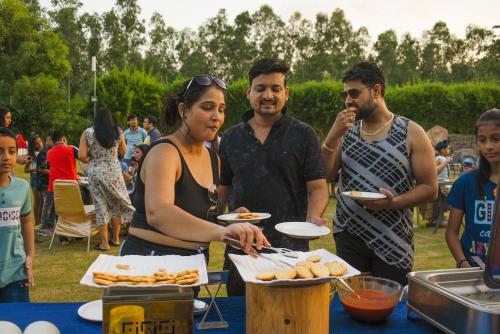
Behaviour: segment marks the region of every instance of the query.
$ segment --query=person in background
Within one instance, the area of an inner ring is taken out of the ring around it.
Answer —
[[[36,174],[37,172],[36,188],[42,195],[42,202],[41,225],[40,229],[38,231],[38,235],[46,237],[52,235],[52,231],[54,227],[56,217],[53,203],[46,199],[49,195],[48,190],[49,176],[50,170],[47,159],[47,152],[52,148],[53,144],[52,138],[49,134],[46,138],[45,145],[36,157]]]
[[[435,149],[438,153],[435,159],[436,160],[437,168],[438,178],[444,180],[448,180],[450,175],[450,171],[449,164],[452,161],[451,156],[451,151],[447,139],[439,142],[435,145]]]
[[[100,230],[100,241],[94,248],[101,251],[106,251],[110,249],[110,245],[115,246],[120,246],[120,233],[121,225],[130,222],[134,210],[127,192],[119,161],[118,154],[124,154],[127,149],[122,131],[115,123],[110,111],[104,108],[99,108],[94,117],[94,125],[84,131],[80,139],[79,154],[79,160],[89,163],[88,171],[89,189],[94,201],[96,216],[96,223]],[[108,224],[111,220],[112,232],[111,240],[109,241]]]
[[[479,154],[479,168],[463,174],[455,181],[447,199],[448,203],[451,207],[448,223],[445,235],[446,241],[452,255],[456,262],[458,268],[465,268],[479,266],[473,257],[477,256],[485,263],[490,239],[490,231],[492,220],[494,216],[494,205],[496,197],[496,187],[500,179],[500,109],[491,109],[480,116],[475,126],[476,143]],[[465,216],[465,225],[461,236],[459,239],[460,229]]]
[[[24,169],[25,173],[30,174],[30,184],[33,193],[34,205],[33,209],[34,213],[35,227],[41,223],[41,217],[43,204],[43,200],[42,193],[38,191],[36,186],[38,177],[37,168],[37,157],[43,148],[43,142],[39,135],[35,134],[32,134],[29,139],[28,144],[28,156]]]
[[[49,168],[49,179],[48,192],[44,203],[44,207],[47,206],[50,212],[49,217],[54,217],[57,221],[57,215],[55,214],[54,195],[54,181],[58,179],[65,180],[73,180],[77,181],[78,179],[76,171],[76,159],[78,159],[78,150],[75,146],[67,145],[67,140],[63,131],[59,130],[53,130],[50,135],[53,142],[53,146],[47,153],[47,160]],[[67,237],[59,236],[59,240],[63,246],[67,245],[71,242]]]
[[[374,64],[363,62],[356,65],[343,75],[343,89],[341,95],[347,109],[339,112],[322,146],[327,165],[329,179],[338,179],[337,206],[334,222],[334,235],[337,254],[360,271],[399,282],[403,285],[407,284],[407,273],[413,269],[414,257],[413,214],[412,207],[435,199],[438,191],[437,175],[433,147],[426,133],[420,125],[389,110],[385,100],[385,77],[381,70]],[[350,191],[382,193],[386,198],[370,201],[360,200],[341,194]]]
[[[138,117],[134,114],[128,115],[128,119],[129,129],[125,130],[123,134],[125,139],[127,149],[124,158],[126,161],[130,161],[134,153],[135,147],[136,145],[143,144],[147,136],[146,130],[138,126]]]
[[[127,188],[131,201],[133,201],[133,197],[135,189],[135,184],[137,176],[137,171],[141,160],[147,150],[148,146],[149,145],[143,144],[136,146],[133,157],[131,161],[130,165],[122,165],[122,169]]]
[[[16,143],[18,144],[18,150],[20,149],[19,148],[26,149],[27,147],[26,140],[25,142],[24,138],[20,132],[16,132],[14,131],[10,128],[12,124],[12,114],[10,110],[8,108],[0,106],[0,127],[4,127],[7,128],[13,132],[13,133],[16,138]],[[26,157],[24,153],[23,155],[17,155],[17,160],[15,161],[19,164],[23,164],[23,165],[27,162],[25,161]],[[12,172],[14,173],[14,169]]]
[[[157,128],[158,119],[154,116],[150,115],[145,118],[144,117],[143,126],[144,128],[147,132],[147,137],[144,141],[144,144],[149,145],[157,140],[161,137],[161,133]]]
[[[271,218],[263,223],[264,234],[273,245],[299,251],[308,251],[309,241],[290,237],[275,230],[275,224],[283,222],[308,222],[319,225],[326,223],[326,219],[321,217],[328,204],[329,197],[326,179],[326,170],[318,138],[311,127],[291,116],[286,106],[288,96],[287,75],[290,68],[281,60],[265,58],[255,62],[249,72],[249,86],[246,93],[251,108],[243,114],[242,122],[224,132],[219,148],[221,159],[221,187],[219,194],[222,207],[228,206],[229,210],[260,212],[271,213]],[[228,257],[228,253],[242,253],[228,246],[226,250],[224,268],[229,270],[227,289],[229,295],[245,295],[245,285],[235,266]]]
[[[11,131],[2,127],[0,131],[0,191],[1,195],[0,206],[0,303],[17,302],[30,302],[29,285],[34,285],[32,268],[35,255],[34,228],[31,216],[30,186],[25,180],[10,175],[16,163],[17,150],[16,139]]]
[[[474,170],[475,168],[475,163],[473,159],[471,158],[466,158],[463,160],[462,167],[462,173],[466,173]]]

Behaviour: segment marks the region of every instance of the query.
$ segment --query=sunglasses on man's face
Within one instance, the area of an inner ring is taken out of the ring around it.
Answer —
[[[213,83],[217,85],[220,89],[227,90],[227,86],[225,82],[222,80],[214,77],[206,76],[194,76],[192,78],[188,84],[184,93],[182,96],[184,97],[188,94],[189,89],[193,82],[201,86],[209,86],[213,84]]]
[[[340,97],[341,95],[342,100],[344,100],[349,96],[354,99],[358,98],[364,89],[368,89],[371,88],[367,86],[359,89],[357,88],[348,89],[350,90],[340,92]]]

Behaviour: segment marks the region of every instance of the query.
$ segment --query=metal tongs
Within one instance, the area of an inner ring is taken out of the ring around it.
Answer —
[[[265,254],[259,253],[254,242],[250,251],[250,255],[254,255],[269,261],[278,266],[283,267],[283,265],[290,267],[294,267],[294,266],[284,261],[276,259],[270,257]],[[297,252],[284,248],[278,248],[268,247],[262,246],[265,248],[274,251],[279,254],[287,257],[294,258],[298,258]],[[238,249],[243,250],[239,240],[231,237],[225,237],[223,241],[234,248]]]

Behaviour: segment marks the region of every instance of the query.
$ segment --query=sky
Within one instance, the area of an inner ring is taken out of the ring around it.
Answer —
[[[163,15],[167,24],[178,30],[189,28],[195,30],[208,19],[215,16],[220,8],[225,8],[231,23],[238,14],[244,11],[255,12],[264,4],[270,5],[277,14],[286,22],[295,11],[300,12],[302,16],[313,21],[317,13],[322,12],[329,14],[337,8],[343,9],[347,18],[356,30],[362,26],[366,26],[373,41],[379,34],[389,29],[395,30],[400,38],[403,33],[408,32],[415,37],[421,37],[424,30],[429,30],[439,20],[446,22],[452,34],[461,38],[465,37],[466,26],[470,24],[477,25],[491,29],[495,25],[500,25],[500,0],[356,0],[279,0],[267,1],[255,0],[251,1],[231,0],[138,0],[142,10],[141,16],[148,22],[152,14],[156,11]],[[96,12],[100,13],[110,10],[114,4],[116,0],[81,0],[83,4],[82,12]],[[41,6],[50,7],[50,0],[40,0]],[[500,29],[495,30],[500,34]]]

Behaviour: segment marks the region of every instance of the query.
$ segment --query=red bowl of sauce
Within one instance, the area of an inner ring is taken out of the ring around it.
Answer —
[[[397,303],[401,294],[402,286],[397,282],[387,279],[369,276],[356,276],[350,278],[344,279],[349,286],[357,293],[355,294],[349,291],[341,284],[337,284],[337,291],[341,302],[346,312],[354,319],[370,323],[383,321],[391,314]]]

